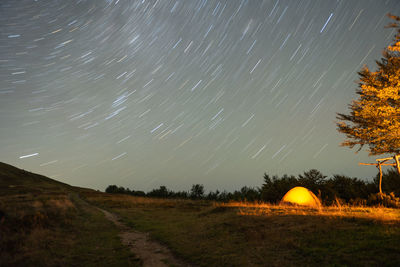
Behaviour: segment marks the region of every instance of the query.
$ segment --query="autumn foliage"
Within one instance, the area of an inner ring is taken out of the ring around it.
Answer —
[[[337,123],[339,132],[346,134],[347,138],[341,145],[352,148],[357,145],[360,145],[359,150],[365,145],[369,146],[370,155],[376,155],[388,153],[400,154],[400,17],[389,15],[395,22],[388,26],[398,29],[393,44],[388,46],[383,52],[383,58],[376,62],[378,66],[377,71],[372,71],[366,66],[359,72],[360,80],[359,87],[356,92],[359,96],[357,100],[353,100],[349,106],[350,114],[344,114],[338,113],[337,118],[342,121]]]

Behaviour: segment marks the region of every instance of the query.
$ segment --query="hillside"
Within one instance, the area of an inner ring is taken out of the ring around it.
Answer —
[[[21,169],[15,167],[4,163],[0,162],[0,188],[3,188],[1,192],[8,195],[17,194],[52,191],[61,191],[65,192],[69,191],[74,190],[74,187],[64,183],[54,180],[50,178]],[[4,190],[5,187],[8,190]]]
[[[94,190],[70,186],[47,177],[29,172],[0,162],[0,266],[77,266],[98,265],[102,266],[117,265],[138,265],[138,259],[122,245],[118,236],[118,230],[113,223],[109,222],[100,211],[89,205],[78,196],[83,192],[90,192]]]

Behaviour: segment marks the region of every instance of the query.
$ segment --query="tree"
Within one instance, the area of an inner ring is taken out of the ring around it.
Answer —
[[[311,170],[304,172],[304,175],[299,174],[299,180],[302,184],[304,181],[304,184],[313,184],[318,185],[322,183],[323,181],[327,176],[324,175],[319,171],[315,169],[311,169]]]
[[[204,195],[204,186],[200,184],[193,184],[190,193],[191,198],[195,199],[199,199],[203,197]]]
[[[388,192],[393,192],[395,195],[400,196],[400,174],[394,169],[388,169],[387,171],[383,173],[383,180],[385,180],[385,183],[381,186],[383,187],[383,191]],[[374,180],[375,184],[378,184],[379,182],[379,175],[377,175]]]
[[[110,185],[106,188],[105,192],[107,193],[122,194],[129,194],[130,190],[128,189],[130,188],[126,189],[125,188],[121,186],[119,187],[115,185]]]
[[[108,193],[117,193],[118,189],[119,188],[115,185],[110,185],[106,188],[105,192]]]
[[[217,200],[219,196],[220,193],[219,190],[214,191],[216,192],[211,191],[207,194],[206,199],[211,200]]]
[[[284,195],[291,189],[296,186],[300,185],[298,180],[294,175],[289,176],[285,174],[280,178],[275,175],[271,178],[267,173],[264,173],[264,182],[261,189],[261,197],[263,201],[274,203],[279,202]]]
[[[387,27],[397,28],[397,32],[393,44],[384,49],[383,56],[380,61],[376,61],[378,69],[375,71],[370,71],[366,66],[358,73],[360,77],[359,87],[356,92],[359,96],[357,100],[353,100],[349,106],[350,114],[337,113],[337,118],[342,121],[337,123],[338,131],[345,134],[347,138],[341,145],[352,148],[357,145],[360,146],[358,150],[359,152],[365,145],[369,146],[369,155],[377,155],[389,153],[394,154],[399,174],[400,170],[398,161],[400,150],[400,17],[390,15],[387,15],[395,21]]]
[[[304,175],[301,175],[300,173],[298,180],[300,184],[301,185],[309,189],[314,192],[318,192],[319,188],[320,190],[320,186],[324,181],[324,180],[327,176],[324,175],[319,171],[315,169],[312,169],[304,173]]]
[[[258,189],[245,186],[243,187],[242,187],[240,191],[241,195],[242,201],[255,201],[260,199],[261,193],[260,195],[260,190]]]
[[[159,189],[154,189],[147,194],[147,195],[151,197],[168,198],[170,194],[170,192],[167,188],[166,186],[160,186]]]
[[[328,202],[333,203],[337,197],[348,202],[351,200],[360,199],[367,199],[369,195],[376,191],[376,185],[373,183],[367,183],[359,179],[355,178],[351,178],[344,175],[339,175],[335,174],[331,179],[325,181],[321,191],[323,192],[322,197]]]

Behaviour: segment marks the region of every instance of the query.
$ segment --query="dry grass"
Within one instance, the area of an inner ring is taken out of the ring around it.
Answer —
[[[391,208],[381,207],[355,206],[338,204],[334,206],[322,206],[318,208],[314,208],[303,206],[280,205],[264,203],[234,202],[230,202],[228,203],[214,203],[214,206],[219,207],[228,207],[237,208],[240,215],[259,216],[293,215],[314,216],[321,216],[335,218],[349,218],[366,219],[379,222],[390,223],[396,223],[400,222],[400,210]]]
[[[38,266],[92,266],[96,265],[101,266],[138,265],[137,259],[121,244],[118,234],[119,232],[112,223],[105,219],[103,214],[96,209],[86,204],[77,197],[75,193],[53,192],[49,194],[27,194],[9,195],[0,197],[0,209],[5,215],[0,221],[0,266]]]
[[[85,190],[66,185],[46,177],[24,171],[0,162],[0,266],[133,266],[139,265],[137,260],[129,250],[121,244],[120,239],[118,235],[119,231],[112,223],[105,219],[103,214],[95,208],[88,205],[78,197],[78,193]]]
[[[400,227],[399,210],[385,208],[357,207],[345,206],[323,207],[319,209],[258,203],[246,203],[240,202],[220,203],[204,201],[145,198],[125,195],[115,195],[92,192],[84,195],[89,201],[104,208],[119,214],[127,224],[138,230],[149,232],[152,237],[166,244],[176,253],[188,261],[200,266],[281,266],[304,265],[308,266],[321,265],[394,265],[400,261],[400,249],[398,245],[400,238]]]
[[[338,203],[332,206],[322,206],[315,208],[304,206],[300,206],[280,204],[261,203],[249,202],[226,202],[228,203],[205,201],[174,199],[165,199],[142,197],[133,197],[128,195],[118,194],[101,194],[94,192],[85,194],[87,200],[102,204],[103,207],[116,208],[120,209],[127,208],[148,207],[169,208],[175,208],[206,207],[211,206],[216,208],[221,207],[236,209],[238,215],[259,216],[294,215],[313,216],[321,216],[335,218],[349,218],[366,219],[379,222],[390,223],[395,223],[400,222],[400,209],[389,208],[381,206],[374,207],[366,206],[359,206],[345,205]]]
[[[197,200],[177,199],[168,199],[154,198],[133,196],[122,194],[111,194],[95,192],[86,192],[84,196],[86,200],[96,205],[100,205],[101,207],[110,208],[121,209],[136,208],[140,207],[144,208],[148,207],[159,209],[171,208],[190,209],[197,209],[200,207],[207,207],[212,205],[212,202],[208,201]]]

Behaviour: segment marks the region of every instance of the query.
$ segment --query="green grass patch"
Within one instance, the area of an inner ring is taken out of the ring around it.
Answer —
[[[178,255],[188,261],[200,266],[277,266],[301,264],[308,265],[394,265],[400,261],[400,226],[399,221],[381,221],[371,216],[373,209],[344,212],[330,211],[323,212],[302,210],[297,212],[293,206],[289,209],[273,205],[268,212],[246,212],[251,207],[217,206],[213,202],[182,200],[170,200],[152,199],[120,195],[113,195],[101,193],[89,193],[84,195],[89,201],[119,214],[126,223],[138,230],[150,232],[152,237],[166,244]],[[383,213],[393,213],[398,218],[399,210],[378,208],[379,216]]]

